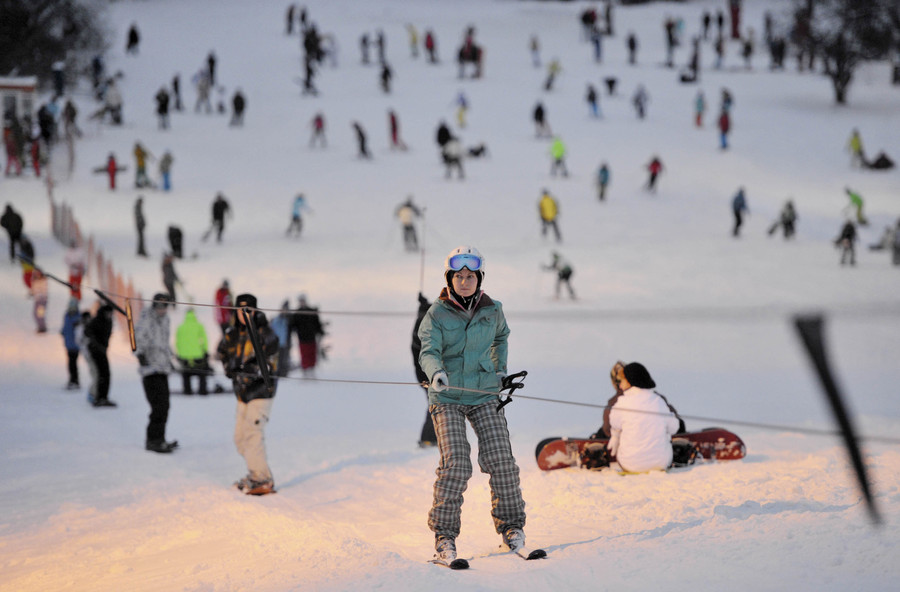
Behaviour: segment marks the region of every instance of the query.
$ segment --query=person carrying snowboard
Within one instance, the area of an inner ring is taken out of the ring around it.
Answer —
[[[421,346],[419,361],[426,376],[430,376],[429,401],[440,453],[432,507],[427,521],[435,536],[436,559],[448,564],[457,558],[455,541],[460,532],[463,495],[472,472],[471,449],[466,436],[466,420],[472,425],[478,441],[480,469],[490,475],[493,526],[506,545],[515,551],[525,546],[525,506],[520,487],[519,470],[512,452],[508,427],[503,408],[498,409],[499,391],[507,373],[508,329],[501,303],[492,299],[481,289],[485,271],[484,259],[478,249],[464,245],[450,252],[444,263],[445,287],[425,315],[418,330]],[[476,393],[460,390],[456,387],[490,392]]]
[[[234,484],[237,489],[249,495],[264,495],[275,491],[273,476],[267,460],[264,435],[264,429],[269,420],[277,383],[275,379],[279,349],[278,340],[268,323],[265,314],[257,309],[257,299],[253,294],[245,293],[235,297],[236,321],[234,326],[229,328],[217,349],[217,356],[222,362],[227,376],[232,379],[237,405],[234,441],[238,452],[246,462],[248,474]],[[266,383],[250,333],[248,314],[252,315],[252,322],[257,332],[257,339],[270,379],[271,389]]]

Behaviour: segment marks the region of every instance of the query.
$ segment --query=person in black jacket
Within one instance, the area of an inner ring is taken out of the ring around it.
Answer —
[[[107,351],[112,329],[112,321],[113,309],[111,305],[105,304],[99,308],[97,313],[87,324],[84,331],[84,336],[87,341],[87,348],[93,365],[97,372],[96,382],[92,385],[89,394],[89,400],[94,407],[117,407],[116,403],[108,399],[111,381],[110,367],[107,355]]]
[[[278,364],[279,344],[278,338],[271,329],[264,313],[256,309],[258,300],[251,294],[244,293],[236,296],[236,324],[227,330],[217,349],[217,356],[222,362],[227,376],[232,379],[237,402],[237,409],[234,440],[237,449],[246,461],[248,472],[247,476],[234,483],[237,488],[250,495],[262,495],[274,492],[274,480],[267,460],[264,435],[264,429],[269,420],[277,384],[275,379]],[[244,309],[249,309],[258,334],[258,339],[270,378],[269,384],[265,381],[249,331],[247,313]]]
[[[417,381],[421,384],[427,399],[428,389],[423,383],[429,383],[430,379],[422,369],[418,360],[422,345],[421,340],[418,335],[418,330],[421,323],[431,304],[425,296],[420,292],[418,295],[419,306],[412,334],[411,348],[414,364],[414,368]],[[426,416],[422,428],[420,438],[418,444],[420,448],[433,447],[437,445],[437,439],[430,411],[426,406]]]
[[[305,294],[300,294],[299,299],[299,306],[294,312],[292,322],[292,331],[296,333],[298,338],[301,370],[305,376],[312,375],[318,360],[318,339],[325,334],[324,329],[316,308],[309,306]]]
[[[0,216],[0,225],[7,231],[9,238],[9,247],[10,261],[15,262],[15,250],[21,239],[23,228],[23,220],[20,214],[15,211],[9,202],[1,218]]]

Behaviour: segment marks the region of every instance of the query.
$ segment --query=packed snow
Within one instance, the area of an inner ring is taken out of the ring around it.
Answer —
[[[579,12],[598,3],[455,0],[307,1],[309,19],[338,42],[337,66],[324,63],[315,80],[318,96],[302,96],[300,37],[285,35],[286,1],[160,0],[111,2],[107,16],[112,42],[106,69],[123,73],[124,125],[118,128],[86,119],[97,107],[84,80],[74,92],[84,136],[78,143],[74,174],[67,176],[64,149],[53,152],[54,200],[70,204],[82,228],[147,299],[161,289],[160,264],[169,223],[183,227],[188,257],[175,263],[185,285],[179,300],[193,301],[214,345],[220,334],[207,305],[224,277],[236,292],[253,291],[268,310],[305,292],[328,324],[329,357],[309,381],[296,372],[280,382],[266,441],[279,493],[256,499],[230,486],[246,469],[232,444],[234,395],[173,396],[167,434],[182,445],[172,456],[146,452],[143,439],[148,409],[126,333],[117,326],[111,346],[113,409],[92,409],[82,391],[66,391],[66,353],[58,332],[69,295],[60,285],[50,286],[49,333],[37,334],[18,265],[3,264],[0,466],[0,590],[616,590],[889,590],[900,579],[900,450],[894,437],[900,427],[900,311],[897,306],[900,272],[887,253],[867,250],[900,215],[898,173],[852,169],[846,146],[852,129],[859,128],[868,151],[900,157],[900,89],[890,86],[888,64],[865,64],[858,70],[846,106],[835,106],[829,80],[794,67],[771,73],[761,39],[766,9],[787,25],[788,2],[745,1],[745,24],[758,38],[752,70],[745,70],[737,42],[728,42],[724,69],[713,71],[711,41],[702,43],[700,83],[679,84],[679,69],[664,68],[664,18],[684,19],[676,64],[684,65],[703,10],[727,9],[725,0],[615,6],[615,36],[604,40],[602,64],[594,63],[591,44],[580,39]],[[432,566],[433,536],[426,526],[438,451],[416,447],[426,402],[413,374],[410,339],[420,288],[432,300],[441,289],[443,257],[459,244],[474,244],[486,255],[485,291],[503,303],[510,326],[510,371],[528,370],[524,396],[598,405],[594,408],[521,398],[506,408],[527,506],[529,546],[546,548],[549,558],[527,563],[509,555],[481,558],[500,543],[491,523],[487,476],[475,472],[466,495],[459,551],[473,566],[460,573]],[[538,470],[533,455],[536,442],[553,435],[587,436],[598,427],[611,388],[607,372],[616,360],[641,361],[693,430],[718,424],[742,435],[749,453],[742,461],[699,464],[668,473],[621,476],[614,471]],[[869,438],[861,443],[883,525],[873,526],[817,378],[792,325],[793,314],[824,312],[826,350],[859,432]],[[64,247],[52,239],[46,186],[28,174],[0,179],[1,198],[22,212],[41,267],[64,276]],[[214,49],[225,103],[238,86],[248,98],[244,126],[229,128],[227,115],[195,113],[191,79]],[[168,148],[175,157],[172,192],[133,189],[132,147],[138,140],[158,158]],[[833,242],[847,214],[846,186],[863,194],[869,226],[861,228],[856,267],[842,266]],[[446,179],[433,134],[444,119],[467,147],[486,143],[488,156],[465,160],[465,180]],[[395,80],[390,95],[381,92],[377,66],[360,64],[359,37],[383,29]],[[549,141],[536,138],[530,112],[541,100],[550,126],[568,145],[568,177],[550,177]],[[405,252],[394,208],[410,195],[427,211],[418,229],[424,254]],[[459,80],[453,57],[469,24],[485,51],[483,78]],[[172,114],[171,130],[158,131],[152,96],[180,72],[186,111]],[[221,244],[200,241],[216,191],[228,197],[234,210]],[[541,237],[536,205],[544,187],[560,200],[562,243]],[[554,299],[554,274],[543,270],[554,249],[573,263],[577,300]],[[407,24],[436,32],[440,64],[409,54]],[[731,149],[719,150],[715,122],[722,87],[733,93]],[[798,206],[797,237],[791,241],[765,233],[788,197]],[[136,258],[132,207],[144,194],[150,259]],[[299,240],[285,237],[294,196],[302,191],[312,209]],[[743,185],[751,212],[738,239],[731,237],[731,197]],[[114,193],[94,170],[112,151],[128,168]],[[326,116],[327,149],[309,147],[311,119],[319,110]],[[606,202],[598,201],[594,180],[600,162],[608,162],[613,175]],[[388,109],[396,110],[407,151],[389,149]],[[639,83],[651,96],[646,120],[638,120],[629,99]],[[665,163],[656,194],[642,189],[653,154]],[[367,129],[372,160],[357,159],[353,120]],[[693,99],[702,88],[709,106],[702,129],[693,125]],[[600,91],[602,118],[592,118],[584,98],[589,81]],[[143,36],[137,56],[125,55],[125,32],[135,22]],[[624,38],[632,30],[641,40],[637,66],[628,66]],[[552,92],[542,90],[547,65],[555,56],[563,66]],[[456,125],[455,98],[462,91],[470,103],[466,128]],[[532,66],[530,36],[539,37],[542,68]],[[616,76],[616,94],[610,97],[601,79]],[[173,331],[187,306],[172,311]]]

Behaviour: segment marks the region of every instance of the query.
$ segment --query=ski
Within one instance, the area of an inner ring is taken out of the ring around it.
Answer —
[[[483,557],[499,556],[504,555],[514,555],[526,560],[532,560],[547,558],[547,552],[543,549],[530,549],[524,546],[514,550],[507,545],[501,544],[496,551],[489,553]]]
[[[469,563],[466,559],[458,558],[448,563],[440,559],[435,558],[429,561],[429,562],[439,566],[445,567],[454,570],[461,570],[469,568]]]

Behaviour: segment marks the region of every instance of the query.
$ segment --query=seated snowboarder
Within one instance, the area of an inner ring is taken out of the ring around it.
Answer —
[[[696,454],[694,446],[689,444],[671,443],[671,435],[686,431],[684,422],[675,409],[662,395],[652,390],[655,384],[644,366],[636,362],[627,364],[617,360],[610,372],[610,378],[616,391],[605,407],[603,425],[589,438],[594,439],[609,439],[608,444],[599,443],[586,449],[582,462],[588,468],[604,468],[613,460],[617,460],[624,471],[638,472],[659,469],[663,470],[672,464],[691,464]],[[627,464],[623,465],[622,457]]]

